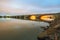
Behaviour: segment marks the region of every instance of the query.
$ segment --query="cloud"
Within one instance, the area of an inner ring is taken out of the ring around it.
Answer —
[[[5,0],[7,1],[2,1],[0,0],[0,12],[2,12],[10,14],[15,14],[13,15],[18,14],[34,14],[47,12],[59,12],[60,11],[60,7],[59,6],[57,7],[58,6],[53,7],[49,7],[47,8],[38,6],[32,5],[21,3],[13,2],[12,0],[12,2]]]

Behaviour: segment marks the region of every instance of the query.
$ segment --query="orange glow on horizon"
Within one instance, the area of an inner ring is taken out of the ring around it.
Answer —
[[[31,16],[30,17],[31,20],[36,20],[36,16],[33,15]]]
[[[53,15],[44,15],[39,18],[42,20],[47,21],[51,21],[55,19],[55,16]]]

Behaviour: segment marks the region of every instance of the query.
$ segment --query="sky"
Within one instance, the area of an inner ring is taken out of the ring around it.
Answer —
[[[36,14],[45,13],[50,12],[48,13],[53,12],[60,12],[60,0],[0,0],[0,15],[5,14],[3,15],[8,14],[14,15],[14,14],[18,15],[21,14],[19,15],[24,14]]]

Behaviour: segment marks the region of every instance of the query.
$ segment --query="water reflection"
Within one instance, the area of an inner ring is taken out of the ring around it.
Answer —
[[[0,38],[1,40],[38,40],[36,39],[39,32],[44,31],[40,28],[40,26],[47,26],[47,25],[50,25],[48,23],[44,23],[45,25],[43,25],[43,22],[40,23],[40,22],[34,22],[34,21],[18,20],[18,19],[9,19],[9,20],[4,18],[0,18]],[[41,24],[42,23],[42,24]]]

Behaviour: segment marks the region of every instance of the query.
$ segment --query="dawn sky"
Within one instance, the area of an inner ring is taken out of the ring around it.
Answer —
[[[0,13],[1,11],[0,15],[3,11],[5,13],[9,13],[13,15],[14,13],[17,14],[17,13],[20,14],[27,14],[38,13],[51,12],[60,12],[60,0],[0,0]]]

